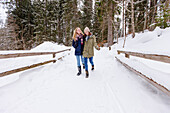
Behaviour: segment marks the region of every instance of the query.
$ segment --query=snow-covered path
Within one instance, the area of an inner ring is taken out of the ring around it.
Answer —
[[[140,78],[128,70],[120,64],[114,59],[114,53],[102,47],[101,51],[95,51],[96,54],[94,58],[95,66],[95,71],[90,71],[90,76],[87,80],[85,77],[85,73],[78,77],[76,76],[77,70],[76,64],[76,60],[73,52],[62,60],[54,64],[50,64],[34,69],[20,73],[20,79],[11,84],[5,86],[0,88],[0,113],[168,113],[170,110],[170,98],[164,95],[145,81]]]

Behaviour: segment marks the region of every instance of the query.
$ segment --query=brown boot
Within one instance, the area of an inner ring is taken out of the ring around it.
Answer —
[[[86,72],[86,78],[90,77],[89,76],[89,74],[87,70]]]

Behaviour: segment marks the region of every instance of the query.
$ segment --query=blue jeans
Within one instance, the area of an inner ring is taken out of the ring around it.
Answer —
[[[81,58],[82,64],[84,64],[84,59],[82,55],[76,55],[77,63],[78,68],[80,65],[81,67],[80,62],[80,56]]]
[[[88,58],[84,58],[85,68],[86,71],[88,71]],[[94,65],[93,61],[93,57],[90,57],[89,60],[92,66],[93,65]]]

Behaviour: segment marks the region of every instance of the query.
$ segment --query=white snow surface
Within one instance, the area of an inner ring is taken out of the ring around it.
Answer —
[[[125,59],[122,55],[117,56],[116,50],[121,48],[123,41],[120,37],[119,42],[120,43],[113,46],[111,51],[107,48],[103,48],[99,51],[95,50],[94,62],[95,66],[95,71],[90,70],[91,67],[89,63],[89,79],[85,78],[85,71],[83,70],[81,76],[76,76],[77,71],[76,60],[73,47],[71,51],[71,54],[59,61],[22,72],[14,74],[4,77],[0,77],[0,113],[169,113],[170,109],[170,97],[163,93],[146,81],[127,69],[113,57],[118,56],[123,61],[140,70],[146,72],[146,74],[157,73],[156,76],[151,75],[155,80],[161,84],[166,85],[169,89],[169,83],[170,83],[168,75],[169,71],[169,64],[162,63],[139,58],[133,57],[129,59]],[[160,51],[156,49],[156,40],[159,39],[159,44],[163,45],[164,40],[169,41],[165,34],[169,35],[166,28],[165,30],[161,30],[161,36],[157,37],[156,31],[137,34],[135,38],[131,40],[130,35],[127,39],[126,50],[135,50],[137,51],[158,53],[170,55],[168,51],[163,48],[164,51]],[[1,72],[23,66],[52,59],[52,55],[44,55],[46,56],[28,57],[19,58],[1,59],[0,62],[0,70]],[[64,46],[55,44],[50,42],[46,42],[28,52],[41,51],[57,51],[69,48]],[[65,52],[59,55],[56,55],[56,58],[63,55],[65,55],[69,52]],[[1,54],[11,53],[11,51],[4,51],[0,53]],[[150,47],[151,42],[155,48],[148,48],[144,46]],[[165,68],[161,70],[162,66]]]
[[[141,33],[137,34],[136,32],[136,37],[134,38],[131,37],[131,35],[128,36],[126,41],[125,48],[122,48],[124,40],[121,38],[119,39],[119,43],[111,47],[115,50],[123,50],[127,51],[143,53],[152,54],[165,55],[170,56],[170,28],[162,29],[161,29],[157,27],[154,31],[145,31],[145,33]],[[126,63],[135,69],[141,72],[158,83],[159,84],[163,85],[165,87],[170,90],[170,64],[146,59],[141,58],[137,57],[130,56],[130,59],[126,59],[125,57],[121,57],[125,54],[117,55],[120,59],[120,60]]]
[[[63,50],[68,48],[70,48],[63,45],[58,45],[57,43],[47,42],[49,41],[45,42],[36,47],[30,50],[32,51],[36,51],[34,52],[39,51],[58,51]]]
[[[38,56],[32,56],[22,57],[12,58],[4,59],[0,59],[0,64],[4,64],[0,66],[0,73],[11,70],[27,66],[38,63],[46,61],[51,60],[53,59],[52,55],[42,55]],[[56,43],[49,42],[45,42],[43,43],[29,51],[28,50],[24,51],[23,50],[21,51],[0,51],[0,54],[4,54],[17,53],[27,53],[32,52],[30,53],[35,52],[45,52],[49,51],[56,52],[62,50],[68,49],[70,47],[67,47],[55,44]],[[0,78],[0,87],[7,84],[17,80],[19,78],[19,74],[17,73],[16,72],[15,77],[12,75],[5,77]],[[58,58],[67,54],[69,52],[67,51],[63,53],[58,53],[54,59]],[[4,79],[5,78],[7,79]]]
[[[89,71],[90,77],[86,80],[84,70],[82,76],[76,76],[77,71],[76,60],[73,49],[71,52],[71,54],[60,61],[57,61],[54,65],[53,63],[23,72],[19,74],[20,78],[16,81],[10,84],[4,86],[0,88],[0,113],[65,113],[168,113],[170,109],[170,98],[163,94],[158,90],[145,81],[128,70],[114,59],[114,53],[110,52],[107,48],[103,48],[99,51],[95,51],[95,55],[94,59],[95,65],[95,71]],[[91,67],[89,64],[89,68]]]
[[[143,73],[141,74],[143,74],[155,81],[159,84],[160,84],[165,87],[169,90],[170,90],[170,73],[167,73],[159,71],[155,69],[150,68],[150,67],[145,64],[141,62],[140,62],[134,58],[132,59],[128,59],[123,56],[117,56],[119,59],[127,64],[131,67],[132,67],[137,70],[141,72]]]
[[[124,42],[122,38],[120,38],[119,43],[116,47],[116,49],[129,51],[138,52],[156,54],[166,55],[170,56],[170,27],[165,29],[161,29],[158,27],[153,31],[146,31],[143,33],[136,33],[135,39],[134,37],[133,39],[131,35],[129,35],[127,36],[127,40],[125,46],[125,48],[122,48],[123,44],[123,42]]]

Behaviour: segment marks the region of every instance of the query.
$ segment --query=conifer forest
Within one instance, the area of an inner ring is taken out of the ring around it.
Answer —
[[[80,27],[83,31],[86,26],[90,28],[91,32],[96,36],[98,45],[101,46],[106,46],[104,45],[110,46],[115,43],[119,43],[118,38],[122,37],[126,38],[127,35],[131,34],[132,38],[135,38],[135,33],[144,32],[147,30],[152,31],[158,26],[163,29],[170,26],[170,0],[1,0],[0,2],[6,10],[7,17],[4,24],[0,19],[0,50],[28,50],[37,46],[45,41],[56,42],[54,43],[62,44],[67,46],[71,46],[73,32],[76,27]]]

